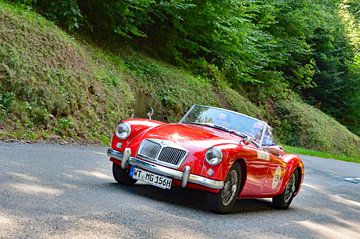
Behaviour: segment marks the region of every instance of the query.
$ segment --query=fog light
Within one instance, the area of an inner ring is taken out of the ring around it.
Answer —
[[[118,148],[121,148],[122,147],[122,143],[120,142],[116,144],[117,149]]]
[[[211,176],[214,174],[214,170],[210,168],[211,169],[208,169],[207,173],[210,177]]]

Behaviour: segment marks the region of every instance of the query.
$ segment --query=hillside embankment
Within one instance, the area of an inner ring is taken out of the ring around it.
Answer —
[[[283,143],[338,154],[353,156],[360,156],[360,139],[335,120],[315,108],[304,103],[293,93],[293,97],[259,106],[232,89],[226,82],[221,80],[213,81],[154,59],[126,47],[109,48],[97,46],[81,37],[75,39],[44,18],[30,11],[0,2],[0,139],[14,139],[35,141],[62,140],[79,142],[108,144],[115,125],[120,119],[129,117],[133,114],[137,117],[146,117],[147,107],[153,107],[155,111],[154,118],[169,122],[175,122],[194,104],[202,104],[223,107],[267,120],[274,127],[277,138]]]

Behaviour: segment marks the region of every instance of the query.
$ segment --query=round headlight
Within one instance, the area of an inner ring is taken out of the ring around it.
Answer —
[[[217,148],[218,147],[214,147],[209,149],[208,149],[206,153],[205,158],[207,163],[213,166],[219,164],[221,162],[222,158],[222,154],[221,149]]]
[[[128,123],[124,122],[121,123],[116,127],[115,132],[116,136],[120,139],[124,140],[125,139],[130,136],[131,131],[131,127]]]

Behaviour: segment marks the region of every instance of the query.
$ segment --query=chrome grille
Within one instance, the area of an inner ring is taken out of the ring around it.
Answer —
[[[138,151],[137,156],[154,161],[156,161],[160,164],[175,168],[179,166],[184,158],[185,158],[187,154],[187,150],[176,144],[170,141],[165,140],[153,139],[144,139],[141,144]]]
[[[148,140],[144,140],[142,144],[138,154],[141,156],[151,159],[156,159],[161,149],[161,145],[155,142]]]
[[[181,160],[185,157],[186,153],[186,151],[180,149],[169,147],[164,147],[161,152],[158,158],[158,160],[164,162],[169,163],[174,165],[178,165]]]

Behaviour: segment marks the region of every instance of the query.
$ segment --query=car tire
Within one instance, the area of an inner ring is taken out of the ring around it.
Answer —
[[[290,177],[289,181],[288,182],[285,187],[284,191],[279,195],[273,198],[272,199],[272,204],[274,208],[281,209],[287,209],[290,205],[295,195],[296,188],[298,184],[298,171],[296,170]]]
[[[224,182],[224,188],[218,193],[208,193],[207,198],[207,204],[209,209],[214,212],[224,214],[231,212],[235,204],[238,197],[241,183],[241,168],[239,164],[235,163],[230,169],[228,174]]]
[[[132,179],[128,174],[128,173],[126,170],[122,169],[120,165],[113,163],[112,172],[113,170],[113,176],[114,178],[119,184],[128,185],[130,186],[135,184],[137,180]]]

